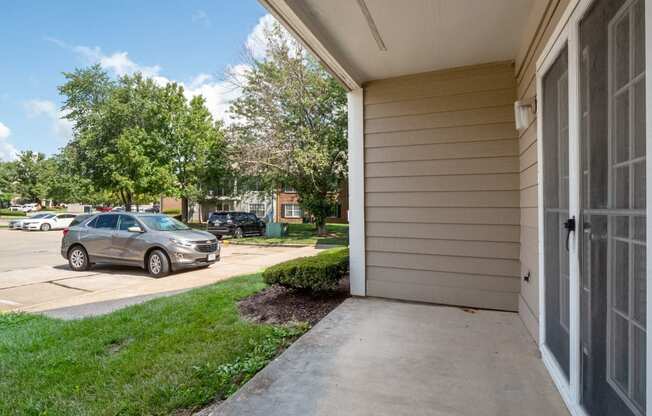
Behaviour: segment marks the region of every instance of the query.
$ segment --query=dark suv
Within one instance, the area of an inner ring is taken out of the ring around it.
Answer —
[[[219,238],[223,236],[228,235],[238,238],[246,236],[264,236],[265,232],[266,224],[253,213],[241,212],[212,212],[208,218],[207,231],[215,235]]]

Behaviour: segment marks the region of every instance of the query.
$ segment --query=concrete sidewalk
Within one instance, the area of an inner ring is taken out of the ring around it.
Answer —
[[[531,415],[560,416],[568,413],[539,357],[537,349],[516,313],[474,310],[353,297],[342,304],[226,401],[200,413],[213,415],[284,416],[325,415],[414,416],[423,415],[514,416]]]

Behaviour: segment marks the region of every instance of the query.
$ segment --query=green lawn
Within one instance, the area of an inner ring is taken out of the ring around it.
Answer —
[[[308,328],[304,327],[289,327],[254,324],[240,319],[236,309],[235,301],[265,288],[259,274],[234,278],[208,287],[130,307],[104,316],[76,321],[61,321],[40,316],[19,314],[0,314],[0,415],[108,415],[185,414],[183,410],[196,409],[218,398],[225,398],[259,370],[281,350]]]
[[[316,236],[315,224],[288,224],[288,235],[282,238],[262,237],[247,237],[240,239],[230,239],[231,243],[238,244],[267,244],[272,245],[277,244],[300,245],[306,246],[307,245],[325,244],[334,245],[348,245],[348,232],[349,228],[348,224],[327,224],[327,236]]]

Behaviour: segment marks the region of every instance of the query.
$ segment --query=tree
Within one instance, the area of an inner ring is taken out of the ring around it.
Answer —
[[[205,198],[211,185],[226,169],[227,161],[225,152],[224,135],[221,122],[214,122],[212,116],[206,107],[204,97],[196,96],[187,103],[185,98],[173,114],[179,115],[170,123],[172,127],[166,137],[166,148],[169,154],[171,168],[178,188],[177,194],[182,200],[182,221],[189,221],[189,200],[201,201]],[[179,90],[182,98],[183,90]]]
[[[169,113],[170,105],[169,100],[178,98],[168,92],[177,85],[162,87],[157,85],[150,79],[143,78],[141,74],[121,77],[116,81],[111,80],[98,65],[85,69],[79,69],[71,73],[63,73],[68,81],[58,89],[65,98],[63,108],[67,113],[65,117],[73,122],[74,136],[69,146],[74,148],[74,164],[77,175],[88,179],[100,191],[115,192],[128,210],[137,199],[153,199],[158,195],[170,190],[173,184],[163,138],[174,116]]]
[[[15,182],[15,162],[4,162],[0,161],[0,207],[3,207],[9,205],[14,194]]]
[[[66,146],[57,154],[52,156],[51,169],[46,179],[47,193],[47,198],[57,202],[75,202],[94,205],[104,203],[108,200],[113,199],[111,195],[97,190],[89,179],[77,174],[74,165],[76,158],[74,153],[75,149],[73,146]]]
[[[202,96],[187,100],[182,86],[175,83],[160,85],[138,73],[132,76],[124,76],[112,81],[98,65],[64,74],[68,81],[58,89],[66,97],[63,108],[74,125],[74,138],[68,146],[78,176],[88,179],[95,189],[116,194],[128,210],[134,202],[154,199],[162,194],[180,196],[183,202],[183,219],[187,221],[189,201],[202,199],[209,172],[216,173],[225,163],[222,124],[214,122]]]
[[[347,119],[345,90],[299,44],[293,41],[276,25],[266,31],[267,55],[265,59],[253,62],[251,70],[245,73],[242,81],[235,80],[243,93],[234,101],[230,109],[235,121],[229,132],[229,139],[235,154],[239,170],[249,176],[258,176],[279,186],[283,183],[297,189],[300,205],[314,216],[318,233],[325,233],[325,221],[335,207],[336,193],[347,172],[347,142],[346,133]]]
[[[52,168],[51,163],[43,153],[36,153],[32,151],[24,151],[19,154],[15,167],[15,190],[23,199],[41,204],[47,197],[48,191],[47,180]]]

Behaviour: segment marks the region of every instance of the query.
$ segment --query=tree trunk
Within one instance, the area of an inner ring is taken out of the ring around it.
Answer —
[[[315,219],[316,223],[317,233],[319,236],[323,236],[326,235],[327,231],[326,230],[326,224],[325,220],[320,218],[317,218]]]
[[[187,197],[182,197],[181,200],[181,211],[182,221],[186,223],[188,222],[189,205],[188,201],[189,202]]]

